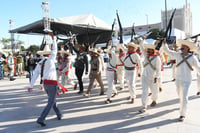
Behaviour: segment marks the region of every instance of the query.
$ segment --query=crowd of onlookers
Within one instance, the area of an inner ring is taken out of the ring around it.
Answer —
[[[11,80],[9,81],[13,81],[15,80],[14,76],[19,76],[26,75],[27,79],[28,78],[33,74],[33,71],[37,64],[41,59],[42,58],[38,55],[35,55],[35,57],[32,53],[28,52],[26,54],[22,54],[19,52],[18,52],[14,54],[11,52],[9,52],[7,57],[5,54],[1,53],[0,54],[0,80],[4,79],[4,77],[7,77]]]

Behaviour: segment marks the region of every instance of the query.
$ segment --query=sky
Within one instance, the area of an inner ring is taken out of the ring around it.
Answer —
[[[111,26],[115,17],[116,19],[116,10],[118,10],[121,22],[123,27],[130,27],[134,22],[135,26],[139,25],[143,25],[147,24],[147,17],[148,19],[148,24],[151,24],[161,22],[161,11],[165,11],[165,0],[0,0],[1,4],[0,13],[0,39],[5,38],[10,38],[10,34],[8,32],[10,29],[9,20],[12,19],[13,21],[13,29],[29,24],[38,20],[42,19],[43,15],[43,11],[41,7],[43,1],[48,1],[50,4],[50,17],[55,18],[73,16],[85,14],[92,14],[105,22]],[[200,0],[166,0],[167,5],[167,9],[181,8],[185,5],[186,1],[190,4],[192,14],[193,18],[193,35],[200,33],[200,15],[199,10]],[[24,42],[26,47],[33,44],[40,45],[42,41],[43,36],[37,35],[15,34],[15,39],[20,40]]]

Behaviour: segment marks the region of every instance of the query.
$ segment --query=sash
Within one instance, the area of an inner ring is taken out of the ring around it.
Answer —
[[[177,67],[184,62],[185,62],[190,69],[192,72],[193,70],[193,68],[192,67],[187,60],[188,59],[193,55],[190,55],[185,58],[183,55],[181,55],[183,59],[184,60],[182,60],[175,66]]]
[[[130,56],[132,54],[129,54],[129,55],[125,57],[124,61],[125,63],[125,60],[129,57],[129,58],[133,65],[137,64],[134,62],[133,61],[131,57]],[[134,65],[133,67],[135,67]],[[126,66],[125,67],[126,69]],[[128,68],[128,67],[127,66],[127,68]]]
[[[155,59],[157,56],[152,57],[151,59],[147,58],[147,62],[148,61],[145,65],[144,63],[144,67],[145,67],[149,64],[153,70],[157,70],[156,69],[152,64],[151,61]]]

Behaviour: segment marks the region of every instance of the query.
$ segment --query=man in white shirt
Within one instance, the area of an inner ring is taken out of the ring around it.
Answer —
[[[144,40],[143,39],[140,43],[140,49],[142,52],[143,57],[144,55],[143,69],[144,67],[142,74],[142,109],[139,110],[140,113],[142,113],[146,111],[147,107],[148,99],[149,89],[151,90],[152,96],[152,102],[150,106],[153,107],[158,103],[156,103],[158,96],[158,88],[159,84],[158,83],[158,79],[160,78],[161,74],[161,61],[160,56],[157,55],[155,49],[155,45],[153,44],[143,44]],[[146,52],[145,50],[146,48]]]
[[[200,70],[200,65],[197,59],[198,58],[189,52],[191,51],[195,51],[196,49],[196,47],[194,43],[188,40],[178,40],[177,43],[181,48],[181,52],[177,52],[170,50],[169,49],[166,43],[166,41],[164,41],[163,48],[164,50],[168,55],[176,60],[176,79],[175,83],[177,88],[177,92],[179,97],[180,103],[180,114],[179,121],[183,121],[185,119],[186,115],[187,108],[188,102],[188,94],[189,88],[191,84],[192,78],[192,74],[193,66],[197,71],[199,74]]]
[[[137,50],[138,45],[133,43],[134,42],[131,42],[127,44],[128,48],[128,49],[126,48],[122,45],[120,45],[123,51],[126,52],[126,57],[125,55],[123,59],[122,57],[123,63],[124,61],[125,73],[125,78],[127,81],[130,94],[131,103],[134,103],[134,99],[136,98],[136,86],[135,88],[136,80],[136,75],[137,77],[136,72],[137,74],[136,69],[136,64],[140,65],[139,66],[139,70],[138,75],[140,76],[141,73],[143,68],[142,69],[141,59],[140,61],[140,57],[136,52],[136,48]]]
[[[46,123],[45,125],[44,121],[50,110],[53,106],[53,108],[57,116],[58,120],[61,120],[62,115],[61,114],[56,104],[57,85],[57,77],[55,63],[57,51],[57,44],[54,38],[53,32],[48,34],[52,37],[53,43],[51,51],[49,48],[47,51],[47,46],[43,51],[39,51],[38,54],[40,54],[42,53],[45,58],[44,60],[40,61],[36,68],[34,72],[33,78],[31,80],[30,87],[28,88],[28,92],[31,92],[34,84],[36,80],[40,73],[41,73],[42,78],[44,86],[44,88],[48,96],[48,102],[41,115],[36,122],[42,126],[46,126]],[[41,69],[43,69],[42,73],[41,70]]]
[[[111,99],[112,96],[113,98],[116,94],[117,96],[117,91],[114,84],[114,80],[116,80],[116,62],[117,58],[115,54],[115,50],[113,48],[109,48],[104,50],[106,51],[104,52],[107,52],[109,56],[108,63],[107,61],[106,75],[108,86],[106,93],[107,94],[107,98],[105,102],[106,104],[107,102],[107,104],[112,102]],[[112,94],[113,90],[114,91],[113,97],[112,95]]]

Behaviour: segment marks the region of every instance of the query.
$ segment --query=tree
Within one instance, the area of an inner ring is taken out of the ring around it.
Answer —
[[[151,29],[150,32],[153,32],[147,37],[150,38],[151,38],[155,40],[159,38],[162,38],[164,34],[164,31],[163,30],[155,29]]]
[[[25,51],[26,50],[24,46],[21,46],[21,51]]]
[[[35,53],[40,50],[40,47],[36,45],[32,45],[26,50],[32,52],[33,54],[37,54]]]
[[[3,47],[8,49],[8,43],[12,40],[9,38],[10,39],[6,38],[2,38],[0,41],[0,42],[5,46]]]

